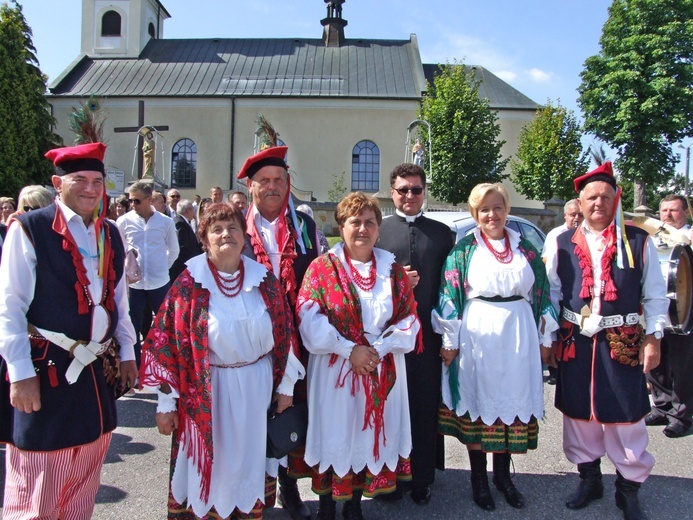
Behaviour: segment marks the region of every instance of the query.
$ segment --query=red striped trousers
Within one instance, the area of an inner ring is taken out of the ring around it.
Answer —
[[[91,443],[83,446],[48,452],[31,452],[18,449],[7,444],[6,461],[6,478],[3,509],[3,520],[87,520],[91,518],[96,494],[100,484],[100,473],[111,439],[111,433],[106,433]]]

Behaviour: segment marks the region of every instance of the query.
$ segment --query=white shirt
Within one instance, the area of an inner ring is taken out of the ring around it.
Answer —
[[[0,268],[0,354],[7,361],[10,383],[36,376],[31,356],[26,314],[34,296],[37,261],[34,246],[20,224],[16,222],[9,227],[3,250]],[[96,240],[93,221],[86,227],[82,218],[57,199],[58,210],[63,212],[69,230],[82,254],[87,277],[90,282],[88,288],[92,301],[99,301],[103,290],[103,280],[98,277],[98,261]],[[119,318],[114,334],[121,347],[121,360],[128,361],[135,359],[134,353],[135,333],[129,317],[129,308],[124,274],[116,287],[114,296]],[[105,311],[97,305],[92,316],[92,341],[101,341],[108,327],[108,317]],[[92,261],[85,261],[85,253]]]
[[[133,210],[118,218],[116,223],[126,244],[126,252],[134,248],[138,254],[138,262],[143,274],[142,279],[130,285],[133,289],[150,290],[160,288],[169,282],[169,270],[179,255],[180,249],[174,223],[172,219],[156,211],[146,221]]]
[[[567,223],[564,223],[563,225],[556,227],[549,231],[544,242],[543,248],[541,253],[542,259],[546,259],[550,255],[554,254],[557,245],[556,240],[559,234],[569,229]]]
[[[669,301],[666,295],[666,285],[660,268],[658,255],[652,237],[648,237],[643,257],[643,271],[641,280],[643,309],[646,335],[656,332],[663,333]],[[604,248],[600,246],[602,233],[590,230],[584,220],[581,225],[590,251],[594,281],[600,281],[602,273],[601,260]],[[546,257],[546,267],[551,289],[551,299],[556,310],[560,313],[559,304],[562,298],[561,283],[557,273],[557,247],[554,246],[551,254]],[[593,287],[594,295],[591,308],[592,313],[600,314],[601,308],[601,283],[595,283]]]
[[[253,206],[255,225],[262,239],[265,251],[268,255],[272,267],[273,273],[277,278],[281,280],[280,271],[281,253],[279,249],[279,245],[276,238],[279,224],[279,216],[271,222],[264,218],[257,210],[255,206]]]

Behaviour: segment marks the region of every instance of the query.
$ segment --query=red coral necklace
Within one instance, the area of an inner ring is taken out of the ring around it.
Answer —
[[[509,234],[504,230],[505,247],[502,251],[497,251],[490,242],[486,235],[482,232],[482,238],[487,248],[491,253],[497,261],[503,264],[509,264],[513,259],[513,254],[511,246],[510,248]]]
[[[222,294],[230,298],[239,294],[242,288],[244,279],[244,262],[241,260],[239,268],[239,276],[234,280],[227,280],[222,276],[217,268],[209,258],[207,258],[209,267],[217,286]]]
[[[369,270],[369,274],[367,278],[363,277],[358,270],[354,267],[348,254],[345,248],[344,253],[353,280],[356,285],[364,291],[371,291],[375,285],[376,279],[376,262],[375,255],[371,254],[372,263]]]

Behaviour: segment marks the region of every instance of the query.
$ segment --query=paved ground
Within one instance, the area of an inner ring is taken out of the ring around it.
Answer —
[[[620,511],[615,507],[613,497],[614,468],[606,459],[603,464],[607,492],[603,498],[582,511],[574,512],[564,508],[563,499],[577,485],[576,469],[564,458],[561,447],[561,416],[551,405],[553,398],[553,387],[546,386],[547,417],[540,427],[539,449],[524,456],[515,457],[516,484],[528,499],[526,508],[518,511],[509,507],[494,489],[497,507],[494,513],[482,512],[471,500],[468,462],[465,449],[456,440],[447,439],[447,471],[438,472],[431,502],[427,507],[416,506],[408,497],[393,504],[364,500],[364,515],[370,520],[447,519],[556,519],[605,520],[622,518]],[[119,401],[120,427],[116,430],[103,471],[102,480],[93,519],[165,519],[170,438],[159,435],[154,427],[155,400],[153,395],[140,394],[131,398],[124,398]],[[640,492],[641,501],[651,520],[693,518],[693,435],[679,439],[668,439],[661,432],[662,427],[650,427],[650,450],[658,460],[653,473]],[[310,491],[308,481],[300,481],[301,491],[313,512],[317,511],[317,499]],[[264,514],[267,520],[289,519],[283,511],[274,509]],[[0,450],[0,482],[4,482],[4,450]]]

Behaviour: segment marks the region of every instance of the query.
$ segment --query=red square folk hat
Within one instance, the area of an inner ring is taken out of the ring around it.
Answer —
[[[61,176],[80,171],[97,171],[104,175],[105,170],[103,161],[106,149],[106,145],[102,143],[99,142],[95,143],[90,143],[69,147],[58,148],[48,151],[44,156],[54,163],[56,175]]]
[[[279,166],[288,170],[289,166],[286,164],[285,159],[288,148],[287,146],[278,146],[265,149],[246,159],[238,174],[237,179],[250,178],[262,168],[266,166]]]
[[[595,169],[581,176],[574,179],[574,185],[575,191],[579,193],[585,186],[587,184],[591,182],[598,181],[606,182],[612,186],[617,191],[617,184],[614,176],[611,162],[607,161],[600,165]]]

